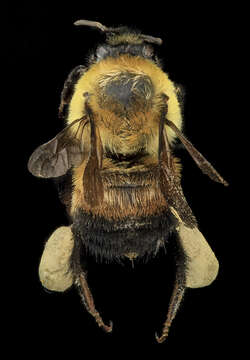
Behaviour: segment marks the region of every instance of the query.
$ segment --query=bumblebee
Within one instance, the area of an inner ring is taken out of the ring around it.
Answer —
[[[90,57],[89,62],[86,66],[79,65],[69,75],[62,90],[59,116],[65,120],[65,128],[51,140],[37,148],[29,158],[28,169],[33,175],[44,178],[54,178],[64,184],[59,196],[65,205],[71,220],[69,226],[60,227],[52,234],[46,244],[41,260],[39,270],[40,279],[44,287],[56,291],[64,291],[75,283],[86,308],[95,319],[98,325],[107,332],[112,332],[112,324],[105,324],[95,306],[92,294],[88,285],[86,259],[93,255],[97,261],[122,261],[125,257],[135,262],[137,259],[154,257],[162,247],[167,247],[169,243],[175,241],[176,253],[176,279],[161,337],[156,335],[157,342],[162,342],[167,338],[170,327],[183,297],[186,288],[195,288],[209,285],[217,276],[219,266],[216,257],[198,228],[197,221],[184,196],[181,186],[181,163],[174,155],[175,140],[179,139],[201,170],[212,179],[227,186],[227,183],[212,166],[195,148],[182,133],[182,118],[181,103],[178,96],[178,89],[162,69],[154,50],[154,45],[161,45],[162,40],[125,27],[109,28],[97,22],[80,20],[74,25],[93,27],[106,34],[106,41],[97,47]]]

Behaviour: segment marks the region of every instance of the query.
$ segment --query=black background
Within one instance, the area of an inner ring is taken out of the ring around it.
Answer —
[[[94,353],[101,350],[103,357],[114,353],[118,357],[125,352],[130,352],[132,357],[136,350],[140,350],[142,356],[152,349],[157,359],[159,353],[179,357],[184,350],[187,356],[228,352],[235,348],[239,308],[238,297],[237,272],[232,265],[232,254],[237,255],[233,189],[234,184],[232,160],[234,152],[232,145],[234,107],[230,71],[232,64],[232,48],[238,46],[232,23],[237,15],[230,7],[219,9],[210,5],[184,8],[180,5],[173,9],[167,4],[165,9],[158,3],[137,4],[125,3],[107,4],[53,3],[35,1],[31,3],[14,4],[9,10],[9,45],[11,104],[9,110],[16,122],[10,122],[10,132],[15,141],[15,166],[11,163],[10,208],[11,217],[10,231],[12,260],[15,264],[11,284],[14,295],[11,299],[10,335],[20,352],[29,353],[32,345],[48,354],[71,351],[72,355],[81,350],[83,358],[89,346]],[[104,38],[98,32],[88,28],[75,28],[72,23],[79,18],[99,21],[108,26],[127,25],[141,29],[146,34],[163,38],[163,45],[157,50],[171,79],[185,87],[184,133],[230,184],[229,189],[213,182],[202,174],[184,150],[180,150],[178,155],[183,159],[183,189],[189,203],[198,220],[200,229],[213,249],[220,263],[220,270],[217,280],[209,287],[187,291],[183,304],[172,326],[169,337],[165,344],[157,344],[153,334],[160,331],[166,316],[172,285],[174,269],[162,256],[147,264],[136,264],[134,269],[128,266],[90,264],[89,283],[93,291],[97,306],[106,322],[111,318],[115,324],[112,335],[103,333],[84,309],[76,291],[72,289],[63,294],[49,293],[42,288],[38,276],[38,267],[44,244],[49,235],[59,226],[67,223],[65,212],[58,199],[56,190],[51,181],[34,178],[27,170],[27,161],[33,150],[56,135],[62,128],[62,123],[57,117],[60,95],[64,81],[71,69],[80,64],[85,64],[89,49]]]

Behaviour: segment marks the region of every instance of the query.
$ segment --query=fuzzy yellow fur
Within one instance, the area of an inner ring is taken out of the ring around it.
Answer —
[[[75,90],[69,107],[68,124],[84,115],[85,107],[84,103],[87,99],[92,110],[95,124],[99,132],[103,149],[107,149],[111,152],[125,154],[136,153],[142,149],[148,154],[135,166],[123,170],[125,175],[134,172],[144,172],[158,166],[159,126],[161,113],[165,100],[161,94],[167,95],[168,112],[167,116],[180,130],[182,125],[181,110],[177,98],[175,85],[161,69],[154,62],[138,57],[125,55],[118,58],[108,58],[93,65],[88,70],[78,81],[75,86]],[[131,190],[129,195],[125,191],[112,189],[104,182],[105,191],[103,203],[95,209],[90,209],[83,196],[84,192],[83,176],[90,152],[90,124],[86,126],[83,132],[78,128],[79,124],[72,125],[72,130],[81,140],[83,151],[86,155],[85,159],[81,165],[74,169],[73,176],[74,188],[72,202],[72,213],[79,207],[99,215],[111,217],[138,216],[144,216],[162,211],[167,205],[158,187],[158,182],[154,178],[153,185],[144,189],[138,188]],[[130,74],[133,80],[134,89],[136,90],[136,84],[142,77],[144,86],[138,99],[138,104],[127,111],[126,115],[119,116],[116,112],[118,104],[113,104],[111,99],[105,99],[105,87],[109,81],[115,81],[123,76],[126,82],[126,73]],[[104,157],[101,171],[107,171],[109,175],[120,170],[109,159]],[[175,135],[171,129],[166,127],[168,138],[171,143],[174,141]],[[180,165],[175,158],[174,163],[176,175],[180,177]]]
[[[90,104],[95,114],[101,114],[102,118],[105,115],[98,102],[97,94],[100,87],[99,82],[105,76],[115,76],[124,72],[131,72],[143,76],[148,76],[152,82],[154,90],[154,95],[152,101],[152,108],[145,119],[152,132],[157,134],[157,129],[159,121],[160,107],[161,109],[162,103],[161,94],[165,94],[169,97],[168,104],[168,119],[174,123],[181,130],[182,122],[181,109],[177,98],[175,85],[168,77],[156,64],[149,60],[139,57],[124,55],[117,58],[112,58],[110,57],[92,65],[88,71],[79,79],[75,87],[75,91],[70,104],[69,109],[68,123],[70,123],[76,119],[80,118],[84,113],[84,102],[87,99],[82,95],[85,93],[90,93]],[[116,123],[115,119],[117,118],[114,114],[107,112],[105,120],[113,124]],[[169,140],[172,144],[175,138],[174,132],[170,129],[166,127]],[[106,141],[110,140],[110,135],[108,134],[108,140],[103,138],[104,134],[100,131],[102,140],[105,146]]]

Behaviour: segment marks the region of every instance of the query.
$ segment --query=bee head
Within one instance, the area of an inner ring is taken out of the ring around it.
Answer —
[[[109,56],[115,57],[123,54],[128,53],[135,56],[139,55],[148,58],[152,58],[154,55],[153,47],[149,44],[153,44],[162,45],[162,39],[142,34],[142,33],[137,30],[132,30],[126,26],[122,26],[115,28],[107,27],[98,22],[91,21],[85,20],[79,20],[74,23],[74,25],[79,26],[88,26],[93,27],[97,29],[106,34],[106,42],[103,44],[98,46],[96,52],[96,60],[99,61]]]
[[[150,106],[154,91],[153,85],[150,77],[145,74],[126,70],[115,70],[104,74],[99,78],[98,85],[98,94],[101,106],[112,111],[117,114],[120,114],[127,111],[139,111]],[[123,55],[137,56],[153,60],[157,60],[154,56],[154,50],[151,44],[161,45],[162,39],[146,35],[137,30],[132,30],[125,26],[114,28],[107,27],[98,22],[83,20],[77,20],[74,24],[78,26],[89,26],[97,29],[106,34],[106,42],[97,46],[96,50],[90,57],[90,63],[97,63],[109,57],[117,58]]]
[[[117,40],[113,40],[120,37],[120,42],[124,42],[125,37],[126,39],[126,34],[128,35],[130,34],[133,39],[136,43],[140,43],[144,42],[158,44],[156,45],[161,45],[162,43],[162,39],[142,34],[138,32],[133,34],[130,29],[124,26],[113,28],[107,27],[98,22],[86,20],[79,20],[74,23],[74,25],[79,26],[88,26],[96,28],[104,32],[108,35],[108,39],[107,42],[113,43],[117,44]]]

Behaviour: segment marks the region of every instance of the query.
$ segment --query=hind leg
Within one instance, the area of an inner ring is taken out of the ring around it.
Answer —
[[[98,311],[96,310],[92,293],[88,285],[87,279],[86,264],[84,264],[82,260],[83,252],[83,246],[81,240],[75,236],[74,239],[74,246],[71,258],[71,269],[73,274],[74,282],[78,289],[81,298],[86,309],[95,319],[99,327],[101,327],[104,331],[108,332],[112,332],[112,321],[108,326],[104,323]]]
[[[176,277],[172,294],[169,306],[166,320],[163,326],[162,334],[159,338],[156,333],[156,339],[158,343],[163,343],[168,336],[169,330],[173,321],[175,317],[182,300],[186,287],[186,256],[180,243],[179,237],[177,239],[176,264]]]

